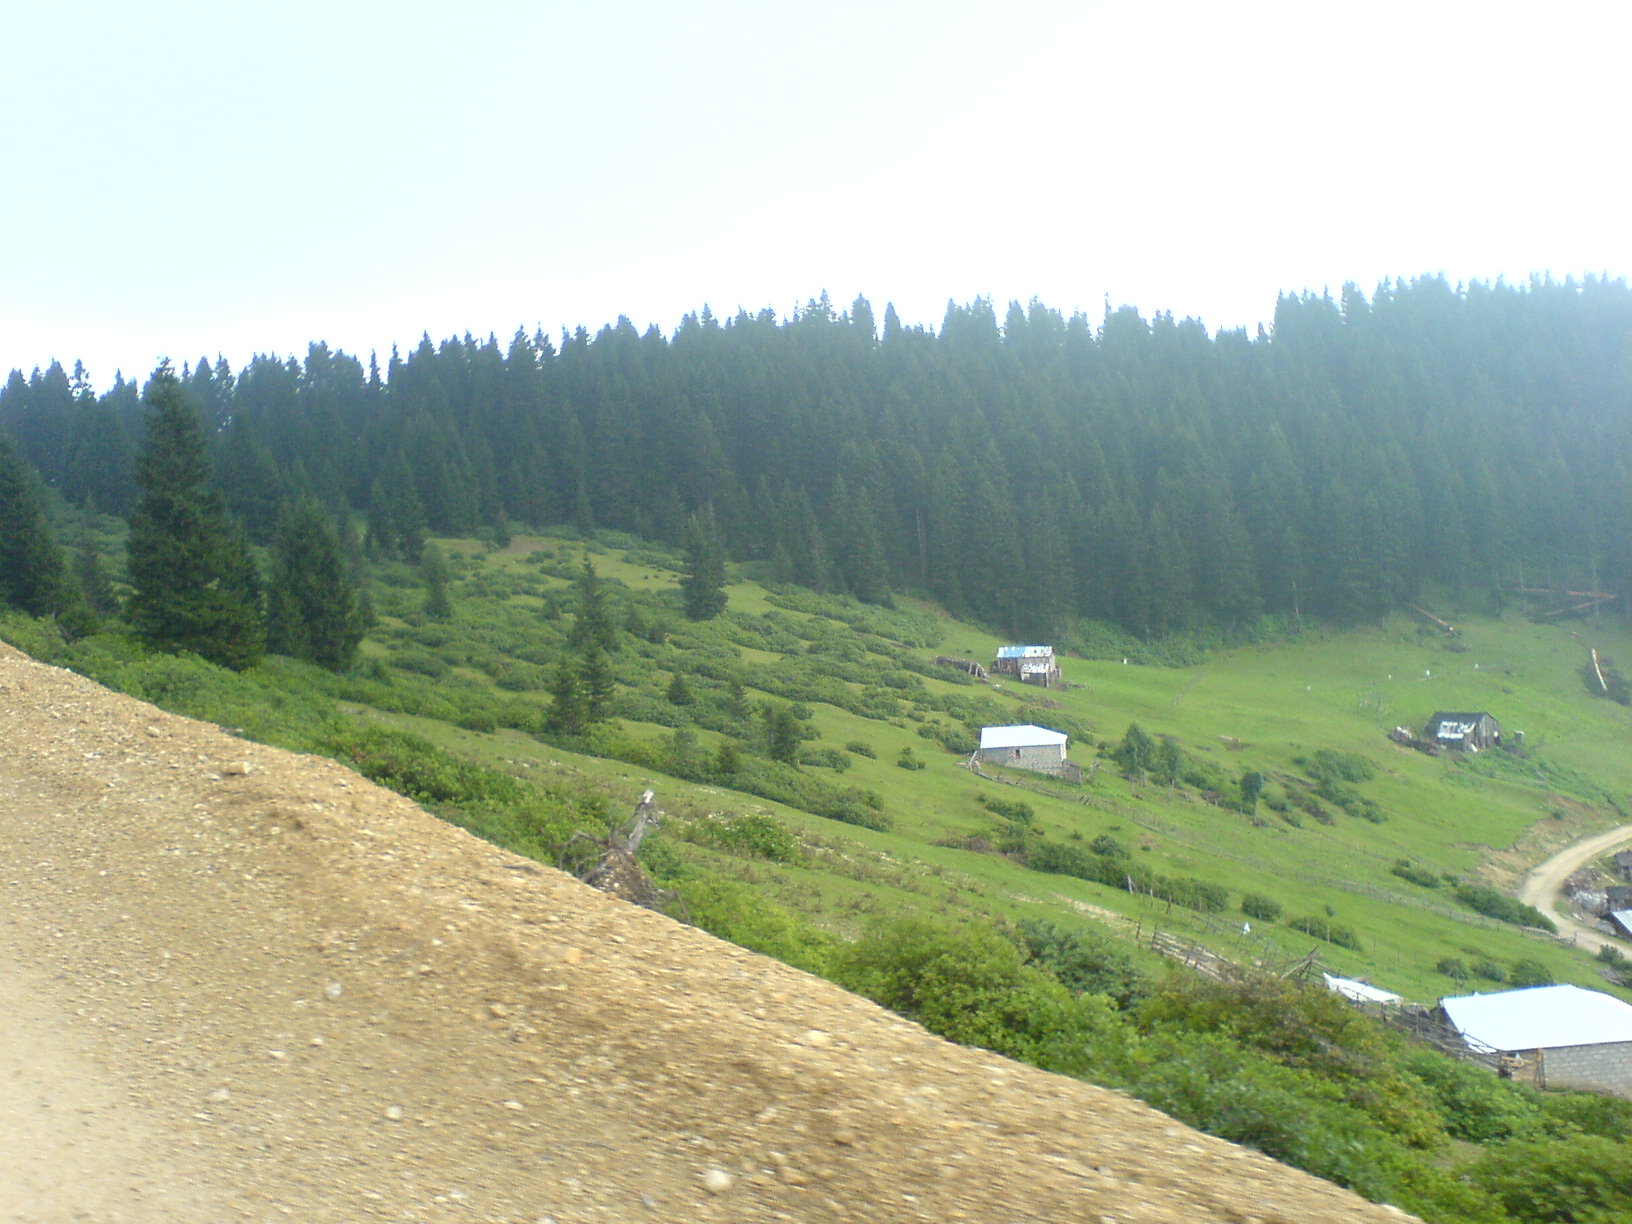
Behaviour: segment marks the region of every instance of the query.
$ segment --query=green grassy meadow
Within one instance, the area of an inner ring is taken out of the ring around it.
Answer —
[[[615,811],[649,784],[672,814],[671,843],[697,821],[766,812],[821,854],[793,864],[686,843],[716,874],[741,880],[821,933],[847,940],[874,914],[981,912],[1002,918],[1105,925],[1122,934],[1168,928],[1237,959],[1290,960],[1318,948],[1322,965],[1424,1002],[1469,988],[1434,971],[1444,957],[1502,965],[1537,959],[1559,980],[1602,986],[1595,961],[1558,941],[1474,914],[1448,891],[1405,881],[1391,869],[1405,859],[1440,877],[1509,887],[1526,866],[1568,840],[1624,821],[1632,780],[1632,711],[1589,694],[1578,674],[1589,644],[1611,655],[1632,655],[1623,623],[1535,624],[1520,614],[1461,619],[1454,637],[1413,614],[1345,632],[1319,630],[1214,652],[1189,667],[1145,665],[1137,642],[1124,657],[1063,660],[1066,689],[1043,692],[1010,682],[982,684],[925,665],[942,652],[989,662],[1001,639],[906,598],[892,611],[738,580],[721,619],[696,625],[677,617],[675,558],[639,541],[517,537],[504,548],[442,540],[455,565],[453,621],[424,621],[410,573],[375,587],[381,622],[364,647],[366,664],[389,690],[434,681],[442,697],[547,710],[546,669],[572,620],[573,580],[587,555],[622,614],[663,627],[646,638],[623,634],[612,719],[575,743],[545,743],[520,729],[471,730],[389,699],[372,715],[456,752],[531,779],[561,777],[594,785]],[[759,704],[794,701],[809,736],[802,748],[842,754],[844,772],[806,763],[801,774],[873,794],[888,829],[863,828],[714,782],[685,781],[661,768],[687,712],[664,699],[675,674],[706,695],[735,680],[749,709],[739,724],[691,727],[697,754],[735,737],[751,749]],[[1108,836],[1148,870],[1223,886],[1230,903],[1211,915],[1075,877],[1031,870],[1006,855],[968,846],[1002,846],[1013,824],[982,803],[1021,800],[1033,810],[1025,836],[1075,846]],[[1077,786],[1013,774],[1019,788],[977,777],[942,740],[1010,720],[1074,728],[1071,759],[1096,771]],[[1419,730],[1435,710],[1487,710],[1525,738],[1527,756],[1427,757],[1385,739],[1396,724]],[[1212,788],[1129,778],[1106,754],[1132,723],[1176,743]],[[1310,760],[1321,751],[1359,756],[1372,774],[1353,788],[1376,807],[1377,823],[1320,800],[1318,817],[1290,800],[1308,792]],[[1246,935],[1238,903],[1245,893],[1273,898],[1287,920],[1314,915],[1352,930],[1359,948],[1334,946],[1277,922],[1253,921]],[[1236,808],[1240,775],[1250,769],[1266,776],[1263,798],[1250,816]],[[530,674],[508,675],[503,664],[531,655]],[[441,676],[424,675],[425,655],[447,663]],[[904,749],[924,768],[899,767]]]
[[[51,622],[0,614],[0,638],[119,690],[258,740],[335,757],[478,835],[550,864],[576,832],[604,835],[650,786],[665,816],[640,858],[678,918],[862,992],[947,1036],[1129,1092],[1182,1120],[1443,1224],[1604,1223],[1632,1204],[1631,1103],[1530,1090],[1405,1041],[1331,996],[1275,977],[1313,952],[1323,970],[1366,979],[1413,1002],[1547,978],[1627,994],[1603,961],[1535,927],[1545,917],[1505,909],[1523,873],[1569,841],[1632,820],[1632,710],[1591,694],[1580,678],[1588,649],[1632,659],[1632,634],[1621,620],[1537,624],[1516,608],[1499,617],[1454,617],[1456,635],[1410,614],[1344,631],[1261,625],[1244,644],[1146,643],[1083,625],[1071,640],[1096,643],[1093,657],[1063,657],[1065,687],[1044,691],[934,665],[937,654],[989,662],[1003,639],[908,597],[889,609],[757,582],[743,566],[721,617],[695,624],[682,616],[676,555],[635,538],[605,535],[437,541],[449,560],[452,616],[432,617],[418,570],[394,561],[367,566],[376,623],[345,674],[274,656],[239,674],[191,657],[147,654],[117,626],[72,642]],[[587,556],[615,629],[602,717],[569,734],[552,715],[564,660],[573,661]],[[1082,782],[966,767],[981,727],[1025,721],[1067,731]],[[1428,757],[1386,738],[1396,725],[1419,730],[1436,710],[1490,711],[1526,751]],[[1273,971],[1211,985],[1173,968],[1152,945],[1160,943]],[[1592,1209],[1561,1216],[1547,1206],[1573,1194]],[[1246,775],[1262,782],[1254,805],[1242,798]]]

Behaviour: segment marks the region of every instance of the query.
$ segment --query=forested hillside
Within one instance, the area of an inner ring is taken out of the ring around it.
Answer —
[[[1492,611],[1518,586],[1625,593],[1632,588],[1632,386],[1628,366],[1632,295],[1620,279],[1453,287],[1433,277],[1362,292],[1283,298],[1270,333],[1209,335],[1200,323],[1118,309],[1097,322],[1032,306],[951,305],[939,332],[903,327],[888,308],[880,324],[865,299],[840,312],[821,298],[794,317],[689,315],[671,337],[621,321],[594,334],[430,341],[381,365],[313,344],[303,360],[262,355],[237,372],[204,358],[180,373],[213,428],[217,477],[253,541],[270,542],[281,503],[313,495],[330,509],[366,512],[377,550],[412,554],[423,537],[565,522],[680,542],[693,512],[710,507],[728,555],[763,565],[765,576],[887,602],[891,590],[914,589],[1022,637],[1060,639],[1072,618],[1093,617],[1145,636],[1204,626],[1243,626],[1264,615],[1348,621],[1375,614],[1431,585]],[[122,379],[98,396],[83,368],[55,365],[26,377],[14,371],[0,394],[0,429],[64,496],[122,516],[134,500],[133,459],[145,413],[138,384]]]

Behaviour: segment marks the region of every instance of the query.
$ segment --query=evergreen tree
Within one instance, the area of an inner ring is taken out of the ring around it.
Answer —
[[[34,617],[65,613],[76,603],[74,589],[68,578],[65,559],[49,531],[37,478],[8,438],[0,434],[0,602]]]
[[[599,722],[606,717],[607,708],[615,689],[615,679],[609,658],[605,651],[592,644],[582,655],[578,669],[585,705],[585,716],[588,723]]]
[[[86,540],[76,549],[72,563],[76,580],[88,606],[93,613],[100,616],[115,615],[120,611],[120,602],[100,554],[90,541]]]
[[[445,620],[452,618],[453,610],[448,591],[451,573],[446,557],[436,543],[428,542],[423,546],[419,558],[419,568],[426,591],[425,614],[433,619]]]
[[[765,727],[766,753],[772,760],[793,765],[796,761],[799,743],[803,737],[803,727],[790,708],[782,704],[767,703],[762,710]]]
[[[336,529],[320,505],[311,499],[283,508],[272,549],[272,577],[268,599],[267,649],[274,652],[308,660],[336,672],[350,666],[368,626],[364,603]]]
[[[546,717],[549,728],[561,734],[578,735],[589,725],[589,707],[579,669],[571,657],[564,654],[558,661],[550,685],[552,704]]]
[[[590,559],[585,556],[579,576],[575,583],[576,609],[571,641],[574,648],[586,658],[591,649],[609,654],[617,650],[619,629],[611,614],[604,589]]]
[[[209,487],[206,442],[202,424],[168,362],[157,369],[144,395],[150,408],[145,439],[137,459],[136,480],[139,492],[129,520],[127,575],[133,588],[125,610],[138,637],[154,648],[168,652],[191,651],[214,663],[240,670],[257,662],[264,646],[256,570],[245,539],[228,518],[221,495]]]
[[[725,556],[720,543],[712,507],[706,507],[701,511],[692,514],[688,523],[684,553],[684,570],[680,582],[686,616],[693,621],[711,620],[724,611],[727,605]]]

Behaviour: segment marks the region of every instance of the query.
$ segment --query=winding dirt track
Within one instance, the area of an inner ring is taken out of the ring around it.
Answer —
[[[1126,1097],[951,1045],[833,986],[612,899],[468,836],[333,764],[244,743],[0,648],[0,1220],[17,1221],[833,1221],[1161,1221],[1228,1224],[1396,1220],[1401,1214],[1189,1129]]]
[[[1632,825],[1618,827],[1571,844],[1528,873],[1521,886],[1519,900],[1552,917],[1562,933],[1571,934],[1580,946],[1595,951],[1609,943],[1618,943],[1602,933],[1575,920],[1560,903],[1566,880],[1592,860],[1632,843]]]

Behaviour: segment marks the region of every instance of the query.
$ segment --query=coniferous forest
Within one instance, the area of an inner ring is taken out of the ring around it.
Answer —
[[[281,507],[301,503],[366,516],[369,545],[384,554],[414,555],[423,537],[552,524],[616,528],[681,545],[705,515],[730,559],[761,562],[768,577],[888,603],[892,590],[915,590],[1025,639],[1055,640],[1075,618],[1099,619],[1148,638],[1193,628],[1243,628],[1265,615],[1352,623],[1430,591],[1494,611],[1519,587],[1621,593],[1632,590],[1632,293],[1621,279],[1455,286],[1427,277],[1363,292],[1282,297],[1271,330],[1210,334],[1199,322],[1117,308],[1096,321],[1032,305],[950,304],[940,330],[905,326],[860,298],[844,311],[817,299],[795,316],[690,314],[671,337],[621,321],[594,333],[451,339],[365,362],[315,342],[302,360],[260,355],[239,371],[207,358],[181,368],[180,383],[207,425],[217,486],[253,542],[273,543]],[[147,413],[140,385],[122,377],[98,395],[83,367],[10,374],[0,396],[0,427],[45,480],[70,500],[123,516],[136,504],[134,476]]]

